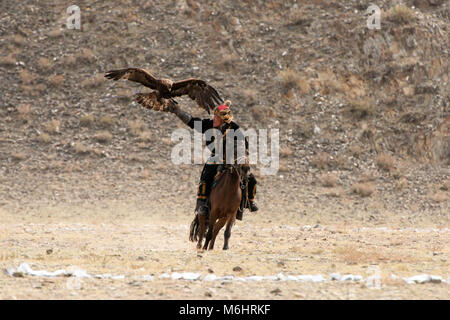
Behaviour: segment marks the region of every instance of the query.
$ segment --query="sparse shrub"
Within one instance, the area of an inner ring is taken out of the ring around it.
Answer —
[[[80,118],[80,125],[86,127],[91,127],[93,125],[94,121],[94,115],[92,114],[87,114],[89,115],[85,115]]]
[[[395,166],[395,159],[389,155],[387,154],[379,154],[376,159],[376,162],[377,166],[384,170],[389,172],[393,170]]]
[[[301,93],[304,94],[308,94],[311,89],[311,85],[310,87],[309,83],[306,78],[300,78],[298,82],[297,83],[298,88],[299,88]]]
[[[94,62],[95,58],[93,51],[90,49],[84,49],[79,53],[78,53],[76,57],[78,61],[82,62],[83,63],[90,63]]]
[[[72,67],[76,65],[77,64],[77,60],[75,56],[71,55],[70,56],[66,56],[64,59],[64,64],[69,67]]]
[[[46,144],[47,144],[51,142],[51,136],[49,134],[42,132],[38,137],[39,142]]]
[[[362,197],[367,197],[371,195],[375,192],[375,187],[372,183],[368,182],[365,183],[357,183],[353,184],[351,189],[353,194],[354,193],[358,194]]]
[[[11,67],[16,65],[16,60],[13,55],[14,54],[9,54],[9,55],[4,57],[0,57],[0,66]]]
[[[128,121],[129,126],[131,134],[135,136],[138,136],[141,132],[143,127],[143,123],[142,120],[138,119],[137,119],[133,121],[132,120]]]
[[[255,107],[251,108],[251,113],[254,119],[258,121],[263,120],[264,118],[264,114],[261,108],[259,107]]]
[[[17,107],[18,112],[19,116],[18,114],[19,119],[25,120],[29,121],[30,120],[31,110],[31,105],[29,104],[22,104]]]
[[[60,86],[64,83],[65,79],[64,75],[52,75],[49,79],[50,83],[55,87],[59,87]]]
[[[39,84],[33,85],[22,85],[21,87],[24,93],[24,94],[32,96],[37,96],[41,95],[45,88],[44,84],[40,83]]]
[[[387,11],[387,19],[394,22],[402,24],[405,24],[411,22],[415,18],[415,14],[413,10],[410,8],[404,5],[398,4]]]
[[[278,74],[278,77],[282,86],[283,91],[286,93],[290,90],[298,87],[298,84],[301,80],[302,79],[297,71],[290,69],[285,69]]]
[[[127,156],[127,160],[133,162],[145,162],[145,159],[140,156],[139,155],[135,153],[132,153]]]
[[[441,203],[449,200],[449,198],[448,194],[439,191],[429,192],[428,197],[429,199],[434,202]]]
[[[405,189],[408,185],[407,179],[403,177],[401,178],[395,182],[394,187],[397,190],[401,190]]]
[[[104,130],[97,132],[97,133],[94,137],[95,140],[101,143],[106,143],[112,140],[112,134],[109,132]]]
[[[62,30],[58,28],[59,29],[55,29],[49,32],[48,31],[48,36],[49,38],[53,38],[54,39],[59,37],[62,36]]]
[[[21,152],[13,152],[12,151],[11,156],[14,161],[23,161],[27,159],[27,155],[25,153]]]
[[[37,75],[33,74],[33,73],[28,71],[28,70],[25,69],[20,72],[20,77],[22,81],[22,83],[27,85],[32,83],[37,79]]]
[[[253,105],[253,104],[257,103],[258,97],[258,92],[257,90],[248,88],[243,90],[244,100],[245,98],[245,103],[248,105]]]
[[[319,152],[312,160],[312,164],[316,167],[323,170],[328,168],[331,163],[331,161],[330,154],[325,152]]]
[[[335,187],[337,183],[338,179],[338,178],[335,174],[331,173],[327,173],[320,176],[319,179],[322,186],[327,187]]]
[[[216,64],[220,69],[229,71],[233,69],[238,61],[238,58],[233,54],[223,54],[217,62]]]
[[[26,43],[26,39],[22,36],[18,34],[17,34],[12,37],[12,43],[13,43],[18,46],[24,46]]]
[[[363,152],[361,147],[359,145],[355,144],[351,146],[349,150],[352,156],[356,158],[359,158],[361,156],[362,152]]]
[[[110,127],[114,125],[115,121],[112,117],[108,116],[104,116],[100,118],[99,122],[101,126],[106,128]]]
[[[149,131],[142,131],[141,133],[140,131],[139,137],[139,141],[142,142],[149,142],[151,139],[151,132]]]
[[[46,72],[50,70],[52,66],[52,64],[50,60],[44,57],[40,57],[42,58],[39,58],[37,64],[40,70]]]
[[[287,147],[282,147],[279,152],[279,155],[284,158],[287,158],[291,156],[293,152],[290,148],[286,146]]]
[[[149,178],[151,173],[152,172],[148,169],[143,169],[140,173],[139,178],[143,180],[145,180]]]
[[[104,77],[101,75],[96,75],[96,76],[86,79],[81,82],[81,86],[85,88],[95,88],[101,86],[104,82]]]
[[[59,132],[60,128],[60,121],[55,119],[52,120],[46,123],[45,128],[45,129],[48,133],[53,134]]]
[[[89,149],[83,145],[83,144],[79,142],[75,142],[73,146],[73,148],[76,154],[85,154],[89,153]]]
[[[375,114],[376,110],[374,106],[371,102],[370,100],[366,99],[365,100],[351,101],[348,104],[346,108],[349,113],[355,118],[358,120],[360,120],[373,115]]]

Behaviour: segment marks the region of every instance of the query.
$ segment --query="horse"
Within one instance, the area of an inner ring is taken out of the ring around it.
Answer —
[[[211,208],[210,212],[208,229],[203,250],[207,249],[212,250],[218,233],[226,223],[226,228],[224,234],[224,243],[223,250],[229,249],[229,239],[231,235],[231,229],[236,219],[236,215],[242,200],[243,192],[241,188],[241,181],[246,175],[249,169],[247,165],[233,164],[225,164],[219,175],[215,180],[215,187],[211,190],[210,199]],[[190,240],[195,242],[198,238],[197,246],[198,250],[202,248],[202,243],[206,230],[206,217],[197,215],[191,223],[190,232]]]

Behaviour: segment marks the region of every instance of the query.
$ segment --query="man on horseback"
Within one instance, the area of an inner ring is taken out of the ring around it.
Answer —
[[[175,114],[186,124],[191,128],[196,130],[204,134],[210,129],[215,129],[220,130],[222,142],[218,141],[215,136],[211,136],[211,145],[215,146],[211,149],[211,156],[204,165],[201,176],[198,188],[196,212],[200,215],[208,216],[208,207],[207,202],[215,176],[217,172],[218,168],[221,164],[217,162],[216,152],[220,155],[220,151],[226,154],[226,143],[224,138],[231,128],[234,132],[238,132],[239,126],[233,121],[233,117],[230,108],[230,104],[227,100],[224,105],[219,105],[214,111],[214,116],[213,120],[209,119],[202,119],[193,117],[188,113],[184,111],[176,104],[170,104],[169,111]],[[253,174],[249,174],[248,179],[248,191],[249,209],[253,212],[258,210],[255,201],[256,188],[257,182]],[[242,212],[240,209],[235,218],[242,221]],[[247,150],[248,144],[247,139],[245,142],[245,147]],[[217,150],[218,148],[222,148],[222,150]]]

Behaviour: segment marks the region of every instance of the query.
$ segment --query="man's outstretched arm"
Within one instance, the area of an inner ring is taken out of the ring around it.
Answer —
[[[188,113],[182,110],[179,105],[172,102],[169,106],[169,112],[171,112],[175,114],[179,118],[187,125],[191,128],[203,133],[209,129],[212,128],[212,120],[208,119],[202,119],[195,117],[193,117]],[[196,121],[201,122],[201,126],[195,126],[195,122],[198,122]]]
[[[171,103],[169,107],[169,111],[175,114],[181,121],[187,125],[189,125],[189,124],[193,117],[188,113],[184,111],[176,104],[172,102]]]

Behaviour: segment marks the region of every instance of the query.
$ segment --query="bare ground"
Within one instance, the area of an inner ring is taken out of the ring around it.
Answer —
[[[5,299],[450,299],[449,283],[407,284],[401,280],[393,280],[390,276],[408,277],[420,274],[440,275],[446,280],[450,275],[450,231],[442,226],[415,228],[392,224],[382,226],[335,223],[305,226],[306,219],[285,221],[286,217],[281,213],[267,214],[264,209],[258,214],[247,213],[242,222],[237,222],[232,231],[230,251],[222,251],[223,231],[219,234],[215,250],[206,252],[197,251],[194,244],[188,241],[188,227],[193,213],[151,202],[138,206],[132,202],[127,203],[110,201],[77,207],[57,206],[17,212],[0,209],[0,243],[1,247],[0,266],[3,270],[27,261],[35,270],[53,270],[78,267],[92,274],[126,275],[124,279],[75,279],[64,277],[45,278],[30,276],[12,277],[2,273],[0,277],[0,298]],[[277,275],[323,274],[326,279],[332,273],[363,275],[364,279],[372,274],[374,265],[381,271],[381,288],[368,287],[364,282],[340,282],[308,283],[285,281],[240,282],[175,280],[157,278],[161,273],[186,272],[213,273],[218,276],[232,275],[244,277],[255,275]],[[155,275],[155,279],[150,281],[141,280],[143,275]]]

